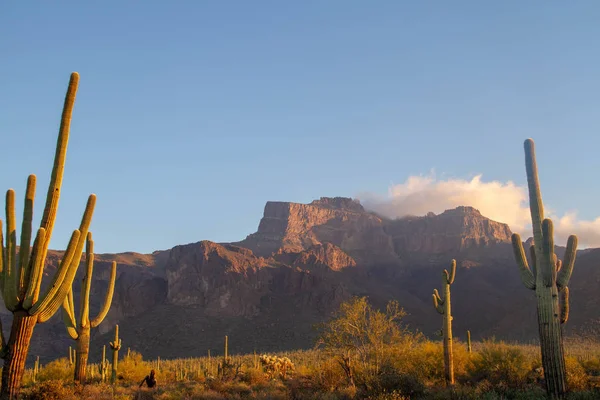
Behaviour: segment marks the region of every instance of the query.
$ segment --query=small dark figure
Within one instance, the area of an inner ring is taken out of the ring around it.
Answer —
[[[145,382],[147,386],[149,387],[147,388],[152,388],[156,386],[157,382],[155,376],[155,371],[153,370],[151,370],[149,375],[146,376],[142,381],[139,386],[140,387],[142,387]]]

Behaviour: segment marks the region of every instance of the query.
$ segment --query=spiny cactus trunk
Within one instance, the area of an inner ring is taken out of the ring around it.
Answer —
[[[117,380],[118,360],[118,351],[113,351],[112,369],[111,376],[111,384],[115,384]]]
[[[454,281],[456,270],[456,260],[453,259],[451,263],[451,268],[449,273],[448,270],[444,270],[442,274],[442,282],[444,289],[444,298],[441,297],[435,288],[432,297],[435,310],[443,316],[443,325],[442,330],[445,374],[446,384],[450,386],[454,385],[453,353],[452,344],[453,339],[452,330],[452,321],[453,319],[451,311],[451,292],[450,287]]]
[[[543,369],[548,397],[552,399],[563,399],[567,389],[566,372],[561,328],[561,324],[567,322],[569,310],[569,291],[568,284],[573,271],[577,250],[577,236],[573,235],[569,236],[563,260],[559,260],[553,250],[555,250],[552,219],[544,218],[544,213],[533,140],[527,139],[524,144],[530,208],[534,238],[534,243],[530,248],[532,268],[527,259],[520,236],[514,232],[512,236],[513,249],[523,284],[530,290],[535,290],[537,303],[539,335]],[[563,295],[559,303],[559,293]]]
[[[445,312],[443,316],[443,332],[444,336],[443,340],[445,372],[446,382],[450,385],[454,385],[453,353],[452,317],[451,311],[450,290],[450,284],[446,283],[445,286],[445,303],[444,301]]]
[[[37,316],[28,316],[27,311],[18,311],[14,313],[11,332],[8,344],[10,350],[5,359],[2,374],[2,386],[0,390],[0,399],[5,400],[12,400],[18,398],[21,386],[21,382],[25,368],[25,364],[29,349],[30,342],[37,320]]]
[[[90,331],[89,327],[87,328],[82,328],[79,334],[79,337],[77,341],[76,359],[75,364],[74,380],[81,383],[85,383],[86,379],[87,364],[89,352],[90,336]]]
[[[561,330],[560,311],[558,299],[558,291],[556,287],[538,287],[536,291],[538,315],[538,322],[542,362],[547,391],[551,399],[558,399],[563,398],[566,391],[566,378],[565,373],[566,369],[564,355],[563,343],[561,339]]]

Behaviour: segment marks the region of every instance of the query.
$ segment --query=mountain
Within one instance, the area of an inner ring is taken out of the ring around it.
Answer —
[[[221,353],[223,335],[228,335],[232,352],[270,351],[312,347],[317,334],[314,325],[328,319],[341,303],[355,295],[368,296],[372,303],[382,307],[391,299],[398,300],[408,314],[404,322],[430,336],[440,328],[441,320],[431,304],[432,289],[441,287],[441,272],[453,258],[457,260],[457,276],[452,291],[455,336],[464,339],[466,330],[471,330],[474,339],[492,336],[509,340],[531,340],[537,337],[535,295],[521,284],[510,242],[511,231],[506,224],[489,220],[473,207],[460,207],[440,213],[389,220],[366,210],[359,202],[346,198],[322,198],[309,203],[267,202],[257,232],[236,243],[215,243],[206,240],[148,254],[96,254],[90,313],[96,314],[106,290],[110,263],[115,259],[119,265],[113,305],[106,319],[92,335],[92,360],[100,357],[102,345],[111,340],[115,323],[119,324],[124,347],[139,351],[147,358],[196,356]],[[598,329],[600,313],[596,306],[598,284],[600,280],[600,249],[579,251],[571,284],[571,313],[567,328],[568,334]],[[59,313],[47,323],[37,325],[29,358],[39,355],[43,361],[66,355],[71,342],[66,333]],[[48,259],[46,273],[51,275],[63,252],[52,251]],[[74,285],[76,298],[84,271],[81,267]],[[8,327],[10,314],[3,313],[1,321]],[[564,248],[556,247],[557,256],[562,256]]]

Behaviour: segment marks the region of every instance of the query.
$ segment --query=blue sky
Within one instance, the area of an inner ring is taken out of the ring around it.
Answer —
[[[79,71],[81,80],[74,112],[63,191],[51,248],[64,248],[71,231],[77,227],[89,193],[97,193],[98,201],[92,227],[98,252],[151,251],[200,240],[235,241],[256,230],[266,200],[308,202],[321,196],[356,196],[362,193],[387,195],[389,186],[434,169],[438,175],[467,180],[480,173],[483,181],[525,183],[523,140],[532,136],[536,141],[544,201],[559,213],[576,210],[580,219],[596,219],[599,188],[595,177],[600,165],[597,130],[600,125],[600,53],[596,46],[600,37],[600,4],[596,1],[563,2],[557,1],[341,1],[203,1],[3,2],[0,13],[0,88],[0,127],[4,149],[0,162],[0,190],[16,188],[20,207],[28,173],[38,174],[37,222],[41,215],[66,86],[71,71]]]

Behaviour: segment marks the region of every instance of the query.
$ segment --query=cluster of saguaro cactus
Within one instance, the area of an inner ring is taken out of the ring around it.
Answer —
[[[110,342],[110,346],[113,352],[112,363],[111,384],[115,384],[117,379],[118,365],[118,351],[121,349],[122,343],[121,339],[119,339],[119,327],[117,324],[115,327],[115,334],[114,341]]]
[[[79,265],[85,238],[90,224],[96,200],[95,194],[90,195],[79,229],[73,232],[65,253],[53,278],[46,291],[41,295],[41,285],[47,253],[56,217],[61,189],[69,135],[70,124],[79,78],[78,73],[72,73],[65,99],[52,172],[43,217],[31,248],[33,210],[36,181],[36,175],[30,175],[27,184],[20,242],[17,244],[15,205],[15,190],[9,189],[6,195],[6,246],[3,239],[0,226],[0,288],[6,308],[13,313],[11,332],[7,342],[2,334],[0,338],[1,345],[0,354],[4,360],[0,398],[5,399],[13,399],[18,397],[32,334],[36,324],[45,322],[56,313],[69,291]]]
[[[76,341],[76,354],[75,363],[74,380],[82,383],[86,380],[87,363],[89,354],[90,334],[90,329],[98,326],[104,319],[110,308],[112,301],[116,276],[116,268],[117,264],[113,260],[108,288],[104,302],[97,317],[90,320],[89,309],[89,300],[93,270],[94,260],[92,233],[88,231],[86,243],[86,273],[83,279],[80,296],[80,309],[79,322],[76,317],[72,289],[69,293],[62,305],[64,323],[71,338]]]
[[[442,274],[442,279],[444,294],[443,299],[439,294],[438,290],[434,288],[433,299],[433,303],[436,310],[443,315],[443,324],[442,331],[443,339],[444,361],[446,383],[450,385],[454,385],[454,377],[453,358],[452,343],[453,339],[452,334],[452,320],[450,290],[450,285],[454,282],[456,270],[456,261],[452,259],[450,272],[445,269]]]
[[[524,142],[530,209],[534,239],[534,243],[530,248],[532,267],[528,263],[520,236],[516,233],[512,235],[512,241],[515,257],[519,268],[521,279],[525,287],[535,291],[537,302],[538,323],[542,361],[547,392],[550,398],[557,399],[564,397],[567,387],[565,363],[561,329],[561,324],[567,322],[569,306],[568,302],[569,296],[568,285],[573,269],[576,255],[577,239],[576,235],[571,235],[568,240],[563,262],[559,261],[554,251],[553,224],[551,220],[544,217],[544,213],[533,140],[529,139]],[[562,293],[562,299],[558,299]]]

